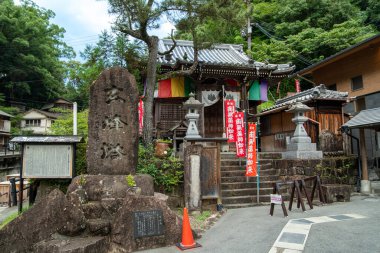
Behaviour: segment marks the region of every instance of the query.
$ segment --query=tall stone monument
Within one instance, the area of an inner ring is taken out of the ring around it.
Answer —
[[[134,174],[138,158],[138,90],[134,76],[125,69],[119,67],[115,67],[103,71],[99,77],[92,85],[90,89],[89,120],[88,125],[89,131],[87,153],[87,163],[88,173],[94,175],[119,175]]]

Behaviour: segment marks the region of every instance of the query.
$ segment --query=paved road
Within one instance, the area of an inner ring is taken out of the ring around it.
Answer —
[[[320,223],[312,225],[305,243],[304,253],[348,253],[352,252],[369,253],[380,253],[380,197],[358,196],[352,196],[350,202],[343,202],[320,206],[315,206],[313,210],[308,210],[306,212],[296,209],[289,213],[288,217],[284,218],[282,214],[280,206],[276,206],[274,216],[269,216],[269,207],[265,206],[230,210],[210,229],[197,241],[202,247],[185,251],[194,253],[215,252],[222,253],[241,252],[268,253],[276,241],[285,225],[292,219],[312,219],[312,217],[331,216],[345,214],[355,214],[366,217],[361,219],[353,219]],[[178,247],[171,247],[142,251],[146,253],[179,253]],[[283,251],[283,253],[290,252],[301,252],[299,251]]]

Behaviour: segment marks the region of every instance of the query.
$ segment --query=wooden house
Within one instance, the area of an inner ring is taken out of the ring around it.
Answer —
[[[13,116],[4,112],[0,110],[0,150],[6,148],[5,144],[6,145],[7,145],[9,141],[11,129],[11,122],[10,120]]]
[[[49,134],[50,132],[50,128],[55,119],[56,119],[61,115],[59,114],[50,112],[36,109],[32,109],[26,112],[25,112],[22,118],[21,123],[21,129],[23,130],[32,131],[34,135],[35,134]]]
[[[295,75],[303,76],[312,80],[316,83],[325,83],[328,89],[333,89],[338,91],[347,92],[349,97],[354,97],[353,101],[344,105],[344,113],[351,117],[356,115],[363,110],[380,108],[380,33],[361,42],[339,52],[317,63],[294,74]],[[380,168],[380,149],[377,143],[379,134],[379,130],[373,129],[363,129],[368,159],[368,168]],[[355,137],[360,139],[359,129],[353,128],[351,134]],[[353,153],[358,153],[356,141],[352,141],[352,147]]]
[[[244,54],[242,45],[222,44],[216,44],[209,48],[200,50],[199,53],[199,65],[192,75],[169,80],[165,80],[162,84],[169,88],[174,83],[182,83],[182,89],[180,92],[176,91],[171,92],[167,90],[160,91],[160,85],[155,97],[155,114],[154,118],[157,138],[160,138],[174,135],[170,130],[181,124],[185,117],[186,112],[182,108],[182,103],[187,100],[187,94],[190,90],[196,94],[196,99],[205,104],[200,116],[199,125],[200,135],[203,137],[222,137],[224,132],[223,117],[223,93],[225,98],[234,99],[237,107],[241,110],[252,111],[254,103],[248,103],[248,92],[254,80],[264,82],[268,85],[273,85],[290,74],[296,67],[290,64],[272,64],[254,61]],[[179,41],[170,55],[161,56],[157,59],[160,66],[160,72],[164,73],[177,70],[188,70],[193,63],[193,41]],[[159,41],[159,51],[167,51],[174,45],[172,40],[163,39]]]
[[[323,84],[313,88],[276,101],[275,105],[257,114],[260,120],[260,139],[261,151],[268,152],[281,152],[286,150],[286,144],[295,131],[295,125],[292,121],[294,114],[286,112],[289,106],[297,102],[301,102],[313,109],[305,114],[310,120],[304,124],[306,130],[311,138],[313,143],[319,144],[319,149],[326,152],[335,152],[343,150],[342,136],[340,130],[341,125],[344,123],[342,107],[347,101],[348,96],[348,92],[340,92],[326,89]]]
[[[62,98],[58,98],[51,102],[44,105],[41,109],[41,110],[46,111],[54,111],[51,109],[58,108],[64,110],[68,110],[72,111],[73,109],[73,102],[70,101]]]

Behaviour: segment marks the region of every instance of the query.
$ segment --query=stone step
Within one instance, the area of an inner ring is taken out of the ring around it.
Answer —
[[[107,235],[110,233],[111,229],[111,225],[110,220],[106,219],[90,219],[88,220],[87,221],[87,227],[90,233],[94,235]]]
[[[222,190],[235,189],[241,189],[252,188],[256,188],[257,183],[255,182],[239,182],[223,183],[222,181],[221,186]],[[260,184],[260,188],[272,188],[275,181],[271,181],[265,182],[261,181]]]
[[[280,152],[259,152],[259,159],[282,159],[282,153]]]
[[[89,201],[89,202],[82,205],[83,210],[84,214],[87,219],[94,219],[101,218],[104,210],[102,206],[100,201]]]
[[[60,236],[63,238],[57,238],[49,240],[45,240],[33,245],[33,252],[44,253],[95,253],[93,252],[102,253],[106,253],[109,249],[109,245],[107,237],[93,236],[95,237],[66,237]]]
[[[256,195],[249,195],[245,196],[235,196],[222,198],[222,202],[223,206],[227,205],[236,204],[257,204],[257,199]],[[262,203],[270,203],[270,195],[268,194],[264,195],[260,195],[259,198],[259,202]],[[289,195],[287,194],[282,194],[284,201],[288,201],[289,199]],[[285,204],[288,205],[288,203]]]
[[[255,182],[257,181],[257,177],[250,177],[240,176],[237,176],[233,177],[221,177],[221,182],[224,183],[243,182],[247,182],[248,179],[248,182]],[[269,175],[267,176],[260,176],[260,182],[273,181],[279,181],[279,177],[275,175]]]
[[[236,159],[221,159],[221,166],[237,165],[241,166],[245,166],[246,164],[246,159],[240,159],[242,160]],[[259,160],[260,166],[271,166],[272,164],[272,160]]]
[[[241,204],[257,204],[257,197],[252,195],[248,195],[246,196],[237,196],[222,198],[222,203],[224,205],[222,206],[234,204],[232,205]],[[260,199],[259,197],[260,202],[270,202],[270,195],[260,195]]]
[[[226,197],[241,196],[253,195],[257,195],[257,188],[246,188],[244,189],[234,189],[222,190],[222,199]],[[259,188],[259,194],[262,195],[268,195],[272,193],[273,189],[271,188]]]
[[[245,164],[243,165],[235,164],[237,165],[221,165],[221,171],[235,170],[242,169],[240,170],[245,170],[246,168]],[[265,165],[260,164],[260,171],[268,170],[269,169],[273,169],[271,165],[272,164],[263,164]]]
[[[232,170],[224,171],[226,170],[221,171],[221,177],[230,177],[241,176],[245,176],[245,169],[240,169],[236,170]],[[279,175],[280,171],[276,169],[267,169],[269,170],[265,170],[261,171],[260,169],[260,176],[278,175]]]
[[[282,153],[280,152],[259,152],[258,155],[259,155],[259,159],[282,159]],[[236,156],[236,152],[221,152],[221,157],[222,159],[227,158],[225,159],[237,158]]]

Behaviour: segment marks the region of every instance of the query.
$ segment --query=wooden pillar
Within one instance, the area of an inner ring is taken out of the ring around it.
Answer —
[[[361,128],[360,129],[360,148],[362,167],[362,180],[367,180],[369,179],[368,175],[367,158],[367,153],[365,139],[365,129]]]

